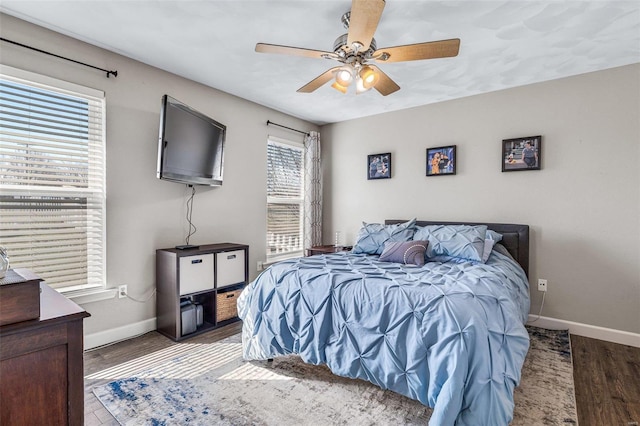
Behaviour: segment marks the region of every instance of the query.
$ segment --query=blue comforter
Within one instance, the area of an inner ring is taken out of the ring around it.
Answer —
[[[529,311],[528,281],[522,269],[508,256],[494,250],[486,264],[430,262],[421,267],[382,262],[375,256],[340,253],[289,260],[273,265],[247,286],[238,299],[238,313],[243,322],[243,355],[247,360],[262,360],[288,354],[298,354],[306,363],[325,364],[337,375],[367,380],[381,387],[405,395],[433,408],[430,425],[507,425],[513,417],[513,390],[520,380],[521,369],[530,343],[524,324]]]

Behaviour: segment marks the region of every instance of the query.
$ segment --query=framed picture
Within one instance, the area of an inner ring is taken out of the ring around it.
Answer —
[[[509,139],[502,140],[502,172],[512,171],[533,170],[540,170],[542,141],[540,136],[533,136]]]
[[[367,160],[367,179],[384,179],[391,178],[391,153],[384,153],[382,154],[376,154],[368,155]]]
[[[456,175],[456,145],[450,146],[427,148],[426,153],[426,176]]]

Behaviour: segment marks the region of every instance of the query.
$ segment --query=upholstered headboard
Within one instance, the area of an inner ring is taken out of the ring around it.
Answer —
[[[458,224],[467,225],[486,225],[489,229],[504,235],[501,243],[521,266],[528,277],[529,259],[529,225],[513,224],[481,223],[469,222],[453,222],[431,221],[421,221],[416,221],[416,225],[420,226],[433,225],[454,225]],[[385,224],[395,224],[405,222],[408,220],[397,220],[385,220]]]

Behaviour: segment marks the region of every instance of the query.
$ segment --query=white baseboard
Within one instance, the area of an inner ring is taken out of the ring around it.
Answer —
[[[529,314],[527,325],[537,326],[542,328],[551,329],[568,329],[570,333],[575,335],[592,338],[635,347],[640,347],[640,334],[607,328],[586,324],[542,316],[536,321],[537,315]]]
[[[84,349],[86,350],[107,344],[112,343],[131,338],[150,331],[156,330],[156,317],[128,325],[90,334],[84,336]]]

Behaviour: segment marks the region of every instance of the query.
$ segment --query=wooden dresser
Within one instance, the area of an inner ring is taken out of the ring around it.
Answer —
[[[0,425],[84,425],[83,319],[91,315],[74,303],[37,279],[40,287],[40,313],[38,318],[2,325],[0,331]],[[27,281],[34,280],[31,275]]]

